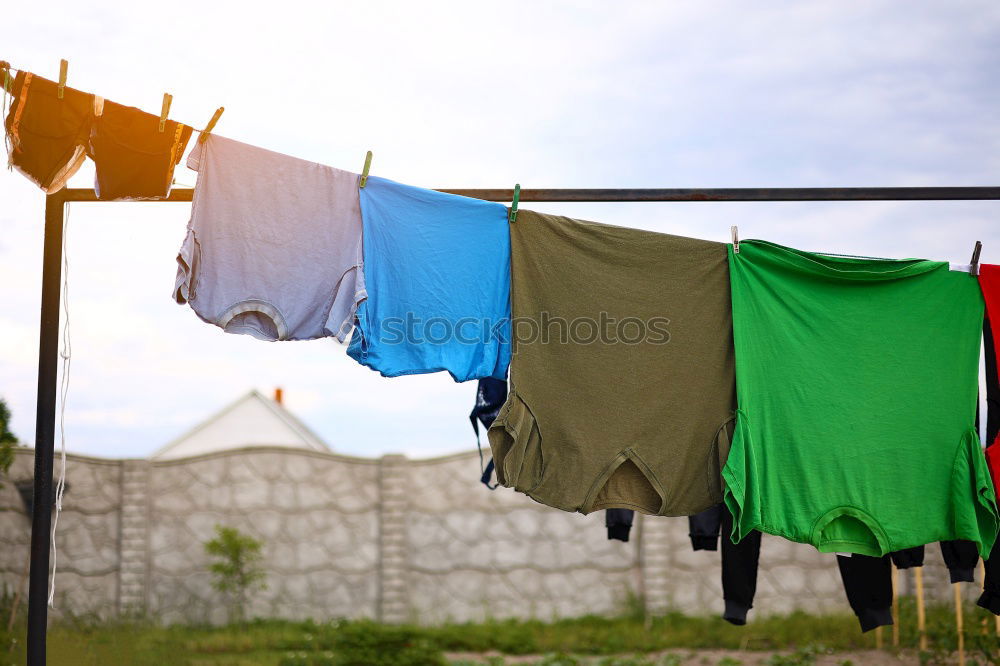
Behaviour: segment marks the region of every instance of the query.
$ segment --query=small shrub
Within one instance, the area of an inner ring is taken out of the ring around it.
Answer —
[[[986,611],[971,603],[965,603],[963,609],[965,624],[963,632],[967,664],[1000,664],[1000,640],[994,628],[993,616]],[[953,663],[958,644],[953,608],[950,613],[936,614],[928,618],[927,627],[929,650],[919,653],[921,664],[934,665]],[[983,626],[981,621],[987,619],[987,624]]]
[[[423,633],[408,627],[383,625],[372,621],[359,621],[342,624],[334,640],[335,666],[446,666],[447,662],[441,650],[432,643]]]
[[[242,533],[235,528],[215,525],[216,537],[204,544],[206,553],[216,560],[208,567],[213,575],[213,587],[229,597],[229,622],[245,622],[245,608],[249,593],[266,587],[264,580],[266,575],[262,567],[261,542],[251,536]]]
[[[17,439],[9,429],[9,424],[11,417],[10,411],[5,401],[0,398],[0,477],[6,474],[13,462],[14,458],[14,450],[18,443]],[[0,487],[2,487],[2,481],[0,481]]]

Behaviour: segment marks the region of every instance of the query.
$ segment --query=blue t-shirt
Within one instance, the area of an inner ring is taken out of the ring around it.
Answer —
[[[363,258],[368,297],[357,308],[357,323],[347,353],[360,363],[387,376],[448,371],[457,382],[486,377],[505,378],[510,359],[510,247],[506,206],[402,184],[371,176],[359,193],[363,225]]]

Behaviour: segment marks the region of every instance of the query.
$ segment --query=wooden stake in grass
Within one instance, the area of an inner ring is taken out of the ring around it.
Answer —
[[[920,651],[927,651],[927,640],[925,622],[924,590],[923,586],[922,567],[915,567],[915,573],[917,612],[917,626],[919,637],[919,647]]]
[[[876,649],[879,650],[883,649],[883,626],[878,626],[875,630]]]
[[[892,615],[893,619],[892,634],[892,646],[898,648],[900,639],[899,630],[899,610],[898,587],[898,570],[894,564],[891,564],[892,600]]]
[[[961,588],[961,583],[953,583],[956,620],[956,631],[958,642],[958,660],[959,666],[965,666],[964,639]]]

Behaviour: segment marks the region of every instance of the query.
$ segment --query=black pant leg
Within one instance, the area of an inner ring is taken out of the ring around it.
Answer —
[[[478,383],[475,406],[470,414],[470,419],[476,438],[481,467],[481,482],[491,490],[497,489],[497,484],[492,484],[492,476],[494,468],[494,463],[492,458],[487,465],[484,459],[480,436],[479,427],[480,421],[487,430],[492,425],[507,397],[507,381],[494,378],[481,378]]]
[[[748,612],[752,606],[756,590],[761,539],[761,532],[753,530],[738,544],[732,543],[731,535],[733,526],[731,513],[723,507],[721,524],[722,534],[722,582],[725,607],[723,618],[735,625],[745,625]]]
[[[689,533],[693,550],[706,550],[713,551],[717,550],[723,513],[727,511],[722,503],[689,517]]]
[[[609,540],[616,539],[627,543],[634,518],[634,511],[629,509],[614,508],[605,510],[605,521]]]
[[[954,540],[940,542],[941,551],[950,574],[951,583],[962,582],[974,582],[974,572],[979,560],[979,556],[977,546],[974,542],[965,540]]]
[[[987,406],[985,446],[991,446],[1000,432],[1000,380],[998,374],[996,352],[989,320],[984,321],[984,332],[983,337],[984,347],[986,398]]]
[[[891,610],[892,596],[891,566],[889,557],[872,557],[855,554],[849,557],[838,555],[837,560],[848,601],[853,611],[858,618],[862,631],[866,632],[877,627],[893,624]]]
[[[907,569],[913,567],[920,567],[924,565],[925,548],[923,545],[889,553],[889,557],[898,569]]]
[[[984,589],[980,597],[977,602],[979,606],[988,610],[995,615],[1000,615],[1000,538],[994,544],[988,558],[985,562],[985,574]]]
[[[996,353],[989,321],[987,318],[984,322],[984,351],[986,371],[986,394],[987,406],[986,429],[986,446],[993,446],[1000,430],[1000,381],[998,375]],[[995,543],[985,563],[985,573],[984,590],[977,603],[994,614],[1000,616],[1000,538]]]

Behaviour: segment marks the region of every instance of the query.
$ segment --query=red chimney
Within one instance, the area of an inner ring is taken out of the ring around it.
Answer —
[[[279,404],[279,405],[283,403],[283,389],[277,386],[274,390],[274,401]]]

